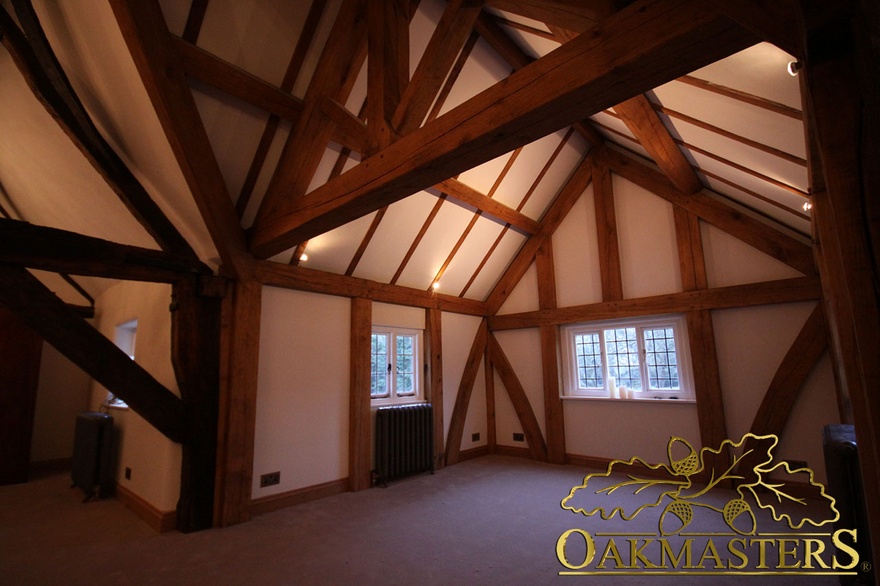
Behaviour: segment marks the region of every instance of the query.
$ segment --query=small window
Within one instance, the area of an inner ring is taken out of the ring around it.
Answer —
[[[132,320],[116,326],[114,336],[115,344],[133,360],[135,359],[135,354],[137,327],[138,323],[137,320]],[[106,406],[117,408],[128,408],[127,404],[121,399],[117,397],[112,393],[108,393],[108,396],[105,402]]]
[[[423,399],[420,371],[421,363],[421,345],[422,333],[417,330],[408,330],[400,328],[382,328],[378,327],[373,329],[371,337],[371,398],[374,403],[386,404],[416,402]]]
[[[563,329],[563,344],[562,355],[565,374],[562,397],[694,400],[692,379],[689,363],[685,323],[683,316],[662,316],[656,317],[598,322],[568,326]]]

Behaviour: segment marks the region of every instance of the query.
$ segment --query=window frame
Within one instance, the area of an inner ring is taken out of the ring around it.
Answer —
[[[370,397],[372,406],[400,405],[425,402],[423,378],[423,330],[408,328],[373,325],[371,333],[371,393]],[[398,381],[395,375],[399,374],[398,366],[397,337],[409,337],[413,338],[412,359],[413,392],[399,393],[397,387]],[[388,366],[393,372],[385,371],[385,375],[387,394],[373,396],[372,387],[374,371],[372,358],[373,354],[373,338],[377,335],[387,336],[386,355]]]
[[[560,396],[564,399],[650,400],[662,400],[691,403],[695,402],[695,395],[686,322],[684,315],[680,314],[662,315],[579,323],[563,326],[560,338],[563,378]],[[624,397],[611,391],[608,385],[609,374],[605,336],[604,331],[624,328],[635,328],[638,351],[640,380],[643,390],[633,391]],[[675,352],[679,384],[678,389],[650,389],[644,338],[644,330],[671,327],[675,343]],[[576,344],[576,335],[597,333],[599,338],[603,387],[585,388],[580,387],[577,365]]]

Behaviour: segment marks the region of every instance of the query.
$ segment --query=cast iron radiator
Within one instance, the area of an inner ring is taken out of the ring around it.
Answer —
[[[77,416],[75,429],[74,448],[71,467],[72,484],[82,489],[86,495],[86,501],[95,496],[107,496],[113,492],[112,447],[113,419],[109,414],[95,412],[84,412]]]
[[[378,408],[376,415],[376,429],[375,446],[376,482],[380,484],[388,480],[427,471],[433,472],[433,416],[431,403]]]

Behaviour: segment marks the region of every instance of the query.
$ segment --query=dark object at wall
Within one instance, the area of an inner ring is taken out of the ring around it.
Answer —
[[[419,404],[379,408],[376,413],[376,432],[375,457],[376,463],[375,484],[382,484],[386,481],[426,471],[433,471],[433,417],[431,404]]]
[[[96,412],[85,412],[78,415],[75,428],[74,449],[72,461],[72,485],[81,488],[86,494],[85,502],[96,496],[107,496],[113,493],[112,454],[113,418],[109,414]]]
[[[869,561],[871,557],[871,537],[869,533],[864,496],[859,466],[858,449],[853,425],[826,425],[823,429],[823,445],[828,483],[827,490],[836,500],[836,506],[840,514],[839,520],[835,524],[835,529],[855,529],[857,533],[856,549],[859,554],[860,560]],[[874,584],[875,573],[872,566],[869,571],[860,570],[857,576],[840,576],[841,585]]]

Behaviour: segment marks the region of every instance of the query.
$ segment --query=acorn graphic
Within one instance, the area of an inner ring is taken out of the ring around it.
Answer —
[[[689,524],[693,518],[693,513],[692,506],[688,502],[681,500],[674,500],[666,506],[661,515],[659,522],[659,528],[662,536],[668,536],[677,534]]]
[[[697,470],[699,463],[698,454],[690,444],[684,439],[676,437],[672,437],[668,443],[667,448],[667,454],[673,472],[678,475],[688,476]],[[688,448],[689,454],[683,458],[677,460],[672,457],[673,446],[677,442],[681,442]]]
[[[748,502],[742,499],[732,499],[725,504],[722,511],[723,517],[728,526],[736,532],[742,535],[754,535],[756,528],[756,520],[753,512]]]

